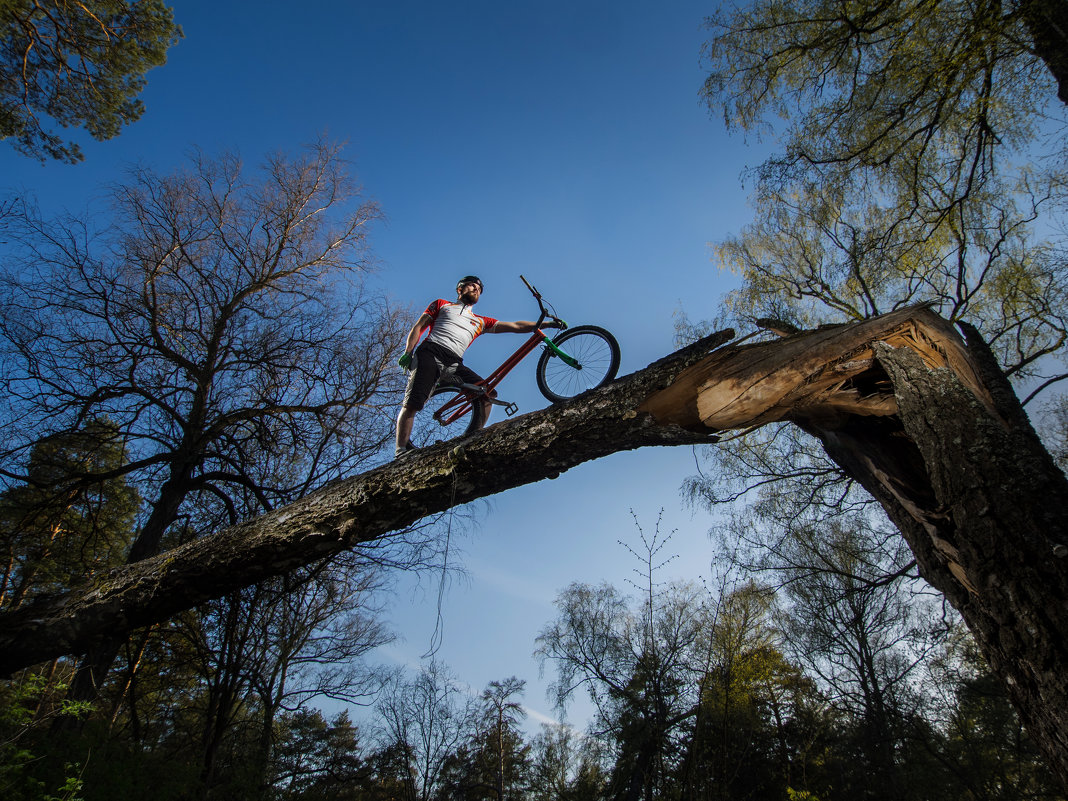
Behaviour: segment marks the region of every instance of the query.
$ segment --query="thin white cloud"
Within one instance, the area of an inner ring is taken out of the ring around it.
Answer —
[[[568,725],[527,705],[523,705],[524,710],[530,718],[538,723],[555,726]]]

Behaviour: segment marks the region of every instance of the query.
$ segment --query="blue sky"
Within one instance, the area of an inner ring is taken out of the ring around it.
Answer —
[[[739,137],[729,138],[699,98],[704,18],[715,2],[612,0],[513,2],[260,2],[255,4],[176,0],[173,9],[186,34],[163,67],[148,74],[145,116],[109,143],[85,142],[86,161],[80,165],[38,164],[0,146],[0,189],[32,192],[46,209],[82,209],[132,161],[166,171],[182,163],[194,145],[211,154],[235,149],[252,165],[270,150],[293,150],[321,135],[341,141],[367,196],[379,202],[387,218],[370,237],[379,268],[373,286],[414,311],[436,297],[450,296],[457,277],[473,271],[487,284],[479,311],[503,319],[527,319],[537,313],[518,276],[527,275],[570,323],[595,323],[614,331],[622,347],[622,374],[638,369],[673,349],[673,315],[709,318],[733,279],[716,271],[708,244],[738,230],[751,216],[739,173],[761,157]],[[550,712],[532,653],[536,633],[552,618],[555,593],[571,581],[624,583],[635,563],[616,540],[637,541],[631,509],[650,533],[661,509],[679,555],[668,575],[706,576],[715,554],[707,536],[709,515],[684,509],[678,487],[694,469],[693,453],[686,448],[621,454],[576,468],[560,478],[499,495],[477,506],[475,526],[453,543],[463,549],[469,577],[450,585],[443,609],[443,640],[438,656],[475,689],[513,674],[527,680],[532,723]],[[403,638],[381,656],[413,665],[430,646],[436,622],[437,586],[403,581],[390,618]],[[528,411],[543,407],[529,360],[507,379],[500,394]],[[485,374],[520,343],[518,336],[480,338],[465,361]],[[586,712],[578,705],[570,719],[581,724]]]

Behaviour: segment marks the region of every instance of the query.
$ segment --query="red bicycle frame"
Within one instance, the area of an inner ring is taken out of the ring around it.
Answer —
[[[505,362],[486,378],[473,385],[467,384],[461,385],[462,393],[458,393],[453,399],[444,404],[434,413],[433,418],[443,425],[449,425],[472,410],[474,401],[480,402],[485,397],[492,397],[495,388],[511,370],[548,337],[545,333],[536,327],[530,338],[521,345]],[[544,309],[536,325],[540,326],[545,316]],[[478,391],[465,389],[467,387],[477,387]],[[512,404],[503,404],[507,407]]]
[[[458,388],[462,391],[452,399],[441,406],[433,415],[433,419],[443,425],[449,425],[471,411],[474,403],[487,399],[496,404],[504,406],[509,417],[519,409],[513,404],[495,400],[494,389],[512,369],[540,344],[546,342],[548,347],[570,364],[578,364],[555,346],[540,328],[544,321],[551,316],[545,306],[541,294],[520,274],[521,279],[537,301],[540,313],[530,338],[490,375],[475,384],[461,384]]]

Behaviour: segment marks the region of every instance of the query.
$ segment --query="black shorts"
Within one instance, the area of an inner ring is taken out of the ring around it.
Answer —
[[[415,366],[409,375],[403,403],[404,408],[414,411],[421,411],[437,383],[458,385],[462,383],[476,383],[482,379],[478,374],[463,364],[462,359],[434,343],[424,342],[415,351],[413,355]]]

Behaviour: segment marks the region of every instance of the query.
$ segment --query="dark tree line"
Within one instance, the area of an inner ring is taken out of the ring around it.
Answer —
[[[130,644],[142,666],[125,680],[112,680],[93,710],[64,704],[61,685],[74,666],[61,660],[5,683],[0,726],[0,785],[6,799],[40,798],[66,785],[78,798],[399,799],[406,801],[646,801],[650,799],[977,799],[1064,799],[1059,784],[1023,731],[1019,719],[963,627],[932,603],[920,606],[902,585],[855,582],[873,568],[857,564],[876,532],[841,530],[824,549],[827,570],[794,575],[780,588],[724,577],[716,589],[663,578],[663,564],[633,596],[612,585],[572,585],[557,597],[558,614],[538,639],[538,651],[557,679],[555,698],[562,710],[575,693],[588,693],[598,712],[585,732],[562,725],[527,730],[523,680],[510,676],[474,693],[436,662],[414,673],[353,672],[383,635],[374,625],[374,591],[366,564],[304,572],[284,584],[257,586],[174,620]],[[355,724],[348,714],[317,709],[325,696],[371,705]],[[52,731],[51,720],[72,714],[84,717],[82,730]],[[350,589],[346,602],[331,595]]]

